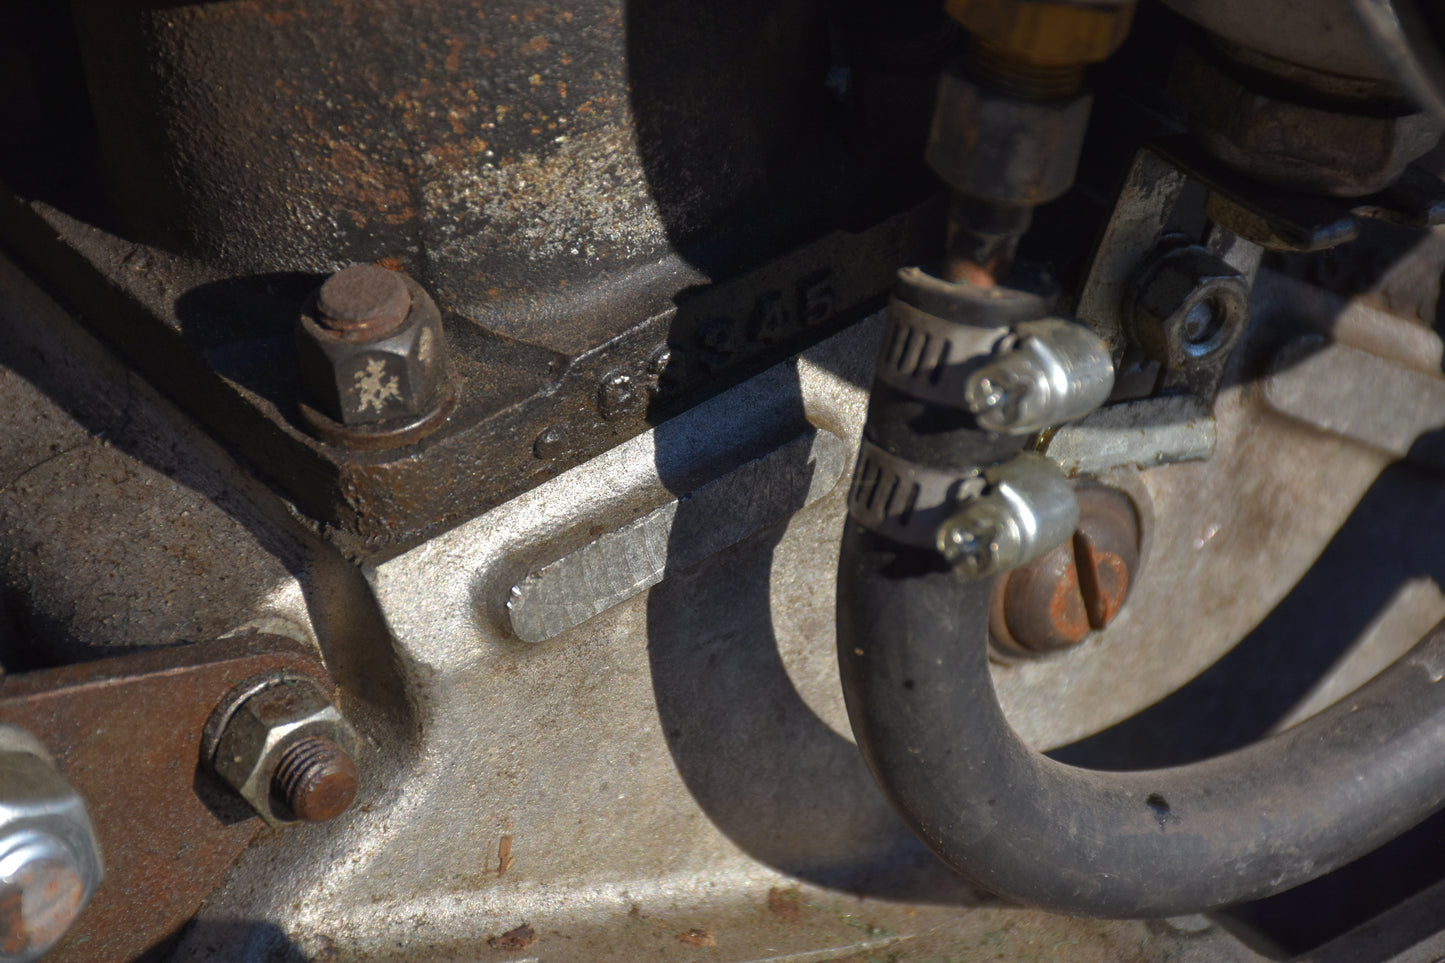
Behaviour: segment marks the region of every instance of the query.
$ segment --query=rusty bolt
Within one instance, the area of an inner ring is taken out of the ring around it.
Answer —
[[[348,809],[357,792],[359,777],[353,758],[360,742],[354,731],[315,683],[305,678],[284,675],[264,677],[239,686],[212,715],[205,734],[210,767],[272,825],[332,819]]]
[[[446,381],[446,349],[439,310],[423,289],[407,276],[373,265],[357,265],[341,270],[326,280],[303,308],[296,337],[304,413],[315,432],[326,440],[372,448],[368,441],[384,442],[387,432],[402,435],[396,443],[406,443],[441,423],[451,396]]]
[[[1139,560],[1139,532],[1137,515],[1128,497],[1114,490],[1092,485],[1078,489],[1079,525],[1072,539],[1033,562],[1009,573],[995,589],[989,627],[996,641],[1006,650],[1036,655],[1060,651],[1078,645],[1094,631],[1102,630],[1118,615],[1137,576]]]
[[[343,749],[330,739],[317,735],[299,739],[288,746],[278,761],[273,779],[273,790],[279,793],[292,813],[301,821],[318,822],[333,819],[348,809],[355,797],[358,788],[359,774],[355,763]]]
[[[332,275],[319,289],[317,297],[317,319],[325,329],[349,340],[371,340],[394,333],[407,318],[412,302],[406,283],[399,274],[379,266],[362,264],[351,266]]]

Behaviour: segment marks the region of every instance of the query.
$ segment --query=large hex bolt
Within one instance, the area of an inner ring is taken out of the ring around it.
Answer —
[[[1150,357],[1174,371],[1216,363],[1227,355],[1243,331],[1248,315],[1249,285],[1241,273],[1203,247],[1171,240],[1144,261],[1132,280],[1126,298],[1124,317],[1131,336]]]
[[[297,339],[304,412],[312,428],[326,440],[363,448],[412,442],[444,421],[452,397],[446,377],[446,349],[439,310],[423,289],[408,277],[377,265],[355,265],[339,271],[326,280],[302,309]]]
[[[1128,497],[1112,489],[1091,485],[1076,490],[1080,519],[1074,537],[1033,562],[1009,573],[996,587],[990,615],[990,634],[1004,650],[1019,654],[1040,655],[1070,649],[1110,624],[1122,609],[1139,571],[1139,519]]]
[[[27,963],[43,956],[64,936],[91,898],[101,880],[102,868],[97,843],[83,801],[53,766],[41,745],[24,731],[10,726],[0,726],[0,963]]]
[[[306,678],[283,675],[258,679],[237,688],[218,708],[207,725],[207,752],[211,768],[271,825],[325,821],[343,814],[352,804],[359,786],[359,773],[354,761],[360,742],[355,732],[317,686]]]
[[[1293,72],[1308,75],[1304,89],[1287,97],[1275,96],[1282,83],[1261,84],[1241,78],[1261,74],[1260,65],[1242,65],[1237,74],[1217,51],[1209,55],[1188,47],[1179,58],[1170,86],[1189,115],[1191,135],[1215,158],[1255,179],[1295,190],[1352,198],[1380,191],[1397,179],[1409,164],[1427,153],[1440,140],[1441,122],[1430,113],[1417,110],[1399,95],[1357,103],[1339,93],[1332,96],[1330,86],[1342,83],[1338,75],[1316,74],[1294,67]]]

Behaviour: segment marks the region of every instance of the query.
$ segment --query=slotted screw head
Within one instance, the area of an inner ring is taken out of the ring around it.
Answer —
[[[1005,648],[1023,653],[1044,654],[1070,648],[1111,624],[1121,610],[1139,571],[1139,532],[1137,516],[1126,495],[1114,490],[1092,485],[1078,490],[1079,524],[1073,538],[1030,563],[1008,573],[996,591],[990,617],[990,632]]]

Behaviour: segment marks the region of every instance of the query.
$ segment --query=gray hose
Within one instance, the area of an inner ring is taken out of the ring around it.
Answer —
[[[1099,772],[1066,766],[1028,748],[1010,728],[993,691],[986,652],[989,582],[964,582],[930,553],[896,546],[850,521],[843,540],[838,589],[838,639],[841,673],[853,731],[873,774],[898,812],[943,861],[984,887],[1021,902],[1073,914],[1107,917],[1165,917],[1265,897],[1310,880],[1355,859],[1420,822],[1445,803],[1445,624],[1435,629],[1397,663],[1353,695],[1296,727],[1223,756],[1186,766],[1140,772]]]

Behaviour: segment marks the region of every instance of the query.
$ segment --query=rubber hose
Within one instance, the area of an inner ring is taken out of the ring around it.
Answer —
[[[1106,917],[1165,917],[1261,898],[1313,879],[1381,845],[1433,813],[1445,798],[1445,622],[1362,689],[1294,728],[1208,761],[1154,771],[1098,772],[1064,765],[1028,748],[1009,727],[992,686],[986,647],[990,582],[964,582],[931,553],[895,545],[849,521],[842,545],[837,608],[841,675],[852,727],[867,763],[894,807],[940,858],[976,883],[1013,900],[1070,914]]]

